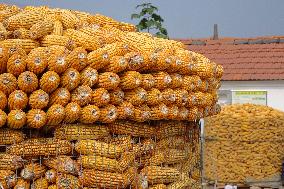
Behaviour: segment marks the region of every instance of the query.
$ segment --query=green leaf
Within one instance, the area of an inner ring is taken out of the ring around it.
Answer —
[[[167,36],[168,34],[167,30],[164,28],[160,28],[160,32],[165,35]]]
[[[140,25],[142,30],[145,29],[149,28],[148,27],[147,24],[148,20],[145,18],[144,18],[137,24]]]
[[[152,20],[148,20],[146,24],[147,24],[147,28],[148,26],[149,28],[153,26],[156,26],[156,22],[155,21],[151,19]]]
[[[161,17],[161,16],[154,13],[150,16],[156,21],[163,22],[164,21]]]
[[[156,8],[143,8],[141,11],[141,13],[145,14],[143,15],[147,14],[152,15],[154,13],[155,9]]]
[[[144,3],[139,5],[138,6],[137,4],[136,9],[140,7],[144,7],[149,6],[152,4],[150,3]]]
[[[137,19],[141,17],[139,14],[132,14],[131,17],[131,19]]]

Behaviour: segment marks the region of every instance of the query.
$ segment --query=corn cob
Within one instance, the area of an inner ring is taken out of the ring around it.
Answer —
[[[167,185],[163,184],[155,184],[157,185],[150,186],[149,189],[167,189]],[[176,189],[178,189],[177,187]]]
[[[168,107],[164,104],[159,104],[159,105],[151,107],[151,120],[159,120],[166,119],[168,117],[169,111]]]
[[[114,73],[110,72],[105,72],[101,74],[99,74],[98,81],[98,87],[104,88],[108,90],[114,89],[117,88],[120,82],[120,79],[118,75]]]
[[[184,105],[187,107],[192,107],[196,105],[197,103],[196,97],[195,93],[188,93],[188,100],[186,104]]]
[[[5,153],[0,153],[0,158],[1,156],[0,163],[0,169],[9,170],[15,170],[23,167],[23,159],[19,156],[10,155]]]
[[[186,150],[166,149],[168,150],[160,150],[156,151],[156,153],[150,158],[149,163],[151,165],[160,165],[164,163],[169,164],[175,164],[181,162],[182,162],[188,158],[189,156],[188,152],[184,151]]]
[[[151,116],[151,109],[146,105],[142,105],[138,107],[137,106],[135,107],[133,116],[129,119],[139,122],[144,122],[150,120]]]
[[[6,108],[8,101],[8,100],[5,94],[1,91],[0,92],[0,109],[3,110]]]
[[[65,123],[73,123],[78,120],[80,116],[81,108],[77,103],[73,102],[69,103],[65,106],[65,114],[69,116],[65,116],[64,120],[62,121]]]
[[[57,189],[58,188],[56,184],[52,184],[54,185],[50,185],[49,184],[48,189]]]
[[[164,90],[163,90],[161,94],[163,99],[162,101],[167,105],[169,105],[176,104],[177,96],[174,90],[169,88]]]
[[[5,23],[7,29],[12,30],[14,30],[20,28],[24,28],[29,29],[31,26],[39,21],[44,19],[45,13],[46,12],[41,11],[37,10],[39,11],[23,11],[19,13],[8,18]]]
[[[44,91],[40,89],[41,90],[37,90],[32,93],[29,98],[29,104],[31,108],[36,109],[42,109],[46,107],[48,105],[49,101],[49,95]]]
[[[100,48],[96,50],[89,53],[87,57],[89,66],[97,70],[100,69],[101,69],[108,65],[108,64],[110,60],[110,56],[109,58],[108,52],[106,48]]]
[[[44,178],[40,178],[36,180],[35,180],[33,184],[32,182],[31,188],[36,189],[48,189],[48,181]]]
[[[110,99],[110,95],[106,89],[102,88],[98,88],[94,90],[93,89],[92,95],[92,99],[91,104],[95,105],[99,107],[103,106],[109,103]]]
[[[155,80],[155,87],[159,89],[164,89],[170,86],[172,81],[172,79],[170,75],[165,72],[160,72],[152,74]]]
[[[20,12],[21,10],[20,8],[14,5],[13,6],[9,6],[4,9],[1,9],[0,14],[0,20],[1,22],[5,20],[5,19],[10,17]]]
[[[149,74],[142,74],[142,78],[141,87],[147,90],[153,88],[155,85],[155,79],[153,75]]]
[[[155,146],[155,142],[151,139],[147,139],[145,140],[141,143],[135,144],[133,147],[133,153],[134,153],[136,158],[139,157],[140,157],[146,154],[152,154],[153,152],[153,150]]]
[[[74,28],[79,24],[79,20],[75,14],[74,14],[69,10],[60,10],[60,19],[65,29],[70,28]]]
[[[17,77],[22,73],[25,71],[26,67],[26,60],[25,62],[26,56],[22,56],[18,54],[16,54],[12,55],[8,60],[7,65],[7,72],[12,74]]]
[[[30,181],[22,179],[18,179],[16,184],[14,188],[15,189],[30,189]]]
[[[92,93],[92,89],[88,86],[85,85],[77,87],[74,91],[72,91],[71,97],[71,101],[74,102],[78,103],[80,106],[84,106],[90,103],[91,101],[92,95],[91,97]]]
[[[39,178],[43,176],[46,170],[46,167],[45,166],[38,163],[31,163],[27,165],[25,165],[24,169],[22,169],[20,174],[23,179],[27,180],[31,180]]]
[[[73,68],[70,68],[66,70],[61,77],[61,86],[66,88],[67,90],[71,91],[77,87],[80,83],[80,74],[77,70]]]
[[[21,110],[11,110],[7,117],[7,125],[9,128],[18,129],[23,127],[26,123],[26,116],[25,112],[24,112]]]
[[[103,26],[108,25],[114,27],[118,27],[119,23],[119,22],[109,17],[99,14],[95,14],[92,18],[93,23],[95,23],[100,26]]]
[[[88,67],[84,69],[80,74],[81,78],[81,83],[79,84],[84,85],[86,85],[90,87],[93,87],[98,81],[98,74],[97,70],[94,69],[90,67]]]
[[[70,153],[72,149],[72,145],[69,141],[56,139],[50,138],[37,138],[33,139],[29,139],[22,142],[18,144],[14,144],[7,149],[7,153],[14,155],[31,156],[38,156],[43,155],[41,156],[58,155],[62,155]]]
[[[150,59],[151,64],[150,69],[154,71],[161,71],[167,69],[170,65],[167,57],[168,55],[168,53],[164,51],[161,51],[157,52],[151,53],[149,57]]]
[[[19,109],[25,109],[25,106],[26,108],[28,102],[28,98],[26,93],[20,90],[16,90],[10,94],[8,100],[8,106],[10,110]]]
[[[100,48],[101,45],[98,38],[91,36],[88,35],[82,32],[72,29],[68,29],[64,32],[64,36],[66,36],[70,38],[70,39],[74,41],[77,46],[80,46],[86,49],[87,50],[92,51],[97,49]]]
[[[189,95],[187,91],[183,89],[177,89],[174,91],[176,99],[175,102],[175,104],[178,106],[184,106],[190,103],[188,103],[189,97]]]
[[[88,155],[96,155],[111,158],[116,158],[120,156],[122,154],[123,150],[119,145],[110,144],[104,143],[106,142],[101,142],[94,140],[79,140],[75,145],[75,149],[78,153]]]
[[[183,82],[183,76],[177,73],[173,73],[175,74],[170,74],[170,76],[172,79],[172,81],[169,87],[172,88],[180,88],[182,86]]]
[[[68,67],[68,62],[66,60],[66,54],[59,51],[56,52],[50,55],[48,62],[48,70],[50,71],[54,71],[59,74],[60,74],[66,71]]]
[[[157,133],[157,138],[161,138],[160,139],[176,135],[181,135],[185,133],[186,131],[186,122],[174,121],[161,121],[157,123],[158,129],[156,135]]]
[[[147,90],[147,95],[148,97],[146,102],[148,106],[149,105],[152,106],[160,104],[163,100],[163,98],[162,94],[158,89],[154,88],[152,89],[148,91]]]
[[[123,103],[124,96],[124,92],[119,88],[117,88],[114,90],[109,91],[110,97],[110,102],[109,102],[110,104],[119,105],[122,103]]]
[[[2,110],[0,110],[0,127],[2,127],[6,124],[7,118],[7,114]]]
[[[74,175],[78,175],[79,171],[79,164],[74,160],[73,160],[68,156],[60,156],[56,157],[44,160],[43,163],[43,164],[49,168],[54,169],[61,173],[71,174]]]
[[[87,51],[82,47],[78,47],[71,51],[71,53],[67,55],[66,60],[69,66],[70,67],[75,69],[79,71],[82,71],[88,64],[87,55]]]
[[[146,102],[148,98],[148,96],[147,91],[146,91],[142,88],[138,87],[140,88],[133,89],[135,90],[126,91],[125,94],[125,100],[129,102],[135,106],[136,105],[140,105]]]
[[[49,183],[55,183],[56,181],[57,176],[57,172],[56,169],[49,169],[51,170],[47,170],[45,174],[45,178],[48,182]]]
[[[40,21],[33,25],[30,29],[30,37],[33,39],[37,39],[45,36],[49,34],[53,31],[53,23],[50,19],[47,19]]]
[[[100,115],[98,120],[103,123],[110,123],[116,120],[118,115],[117,110],[117,108],[113,105],[107,105],[101,108],[100,109]]]
[[[28,55],[26,59],[27,67],[28,71],[30,71],[38,75],[39,74],[40,74],[44,71],[47,66],[47,58],[48,58],[46,54],[48,54],[48,49],[46,48],[40,48],[42,47],[34,49],[33,49]]]
[[[13,30],[13,34],[14,38],[21,39],[30,39],[30,35],[28,34],[30,34],[28,29],[22,28],[20,28],[18,29],[14,31]]]
[[[175,135],[177,136],[173,136],[165,138],[162,139],[157,142],[156,147],[158,149],[165,149],[169,148],[180,149],[184,149],[186,143],[186,139],[184,135]]]
[[[81,188],[81,184],[78,178],[72,175],[66,174],[61,174],[63,175],[59,175],[56,180],[56,185],[58,189],[64,189],[68,188],[77,189]]]
[[[42,76],[40,80],[40,88],[44,91],[48,93],[50,93],[54,91],[59,86],[60,82],[60,78],[58,74],[56,72],[52,71],[48,71],[46,72],[42,75]]]
[[[119,162],[115,159],[108,158],[95,155],[83,155],[79,157],[78,161],[81,166],[86,169],[101,170],[101,171],[114,172],[118,172],[119,170]]]
[[[7,62],[9,58],[9,48],[5,47],[4,45],[0,44],[0,72],[1,74],[5,72],[6,72]]]
[[[14,187],[16,184],[16,176],[14,172],[9,170],[0,170],[0,187],[4,188],[2,189],[10,188]]]
[[[100,109],[96,106],[94,105],[88,105],[84,107],[83,107],[81,111],[80,117],[79,119],[81,123],[89,124],[94,123],[99,119],[101,113]]]
[[[36,129],[40,128],[44,126],[47,120],[46,115],[46,114],[43,110],[37,109],[31,109],[31,111],[30,109],[26,115],[28,128],[29,127],[32,128],[36,128]]]
[[[137,30],[135,25],[127,23],[121,22],[119,22],[119,24],[118,28],[123,31],[134,32]]]
[[[57,20],[55,20],[53,24],[53,30],[51,34],[53,35],[57,35],[62,36],[63,34],[63,25],[61,21]]]
[[[133,52],[131,52],[124,55],[124,56],[126,59],[128,63],[128,70],[132,70],[133,71],[138,70],[144,66],[145,64],[145,60],[143,56],[141,54]]]
[[[17,79],[12,74],[8,73],[4,73],[0,75],[0,90],[5,93],[6,96],[10,94],[11,93],[16,90],[17,86]]]
[[[168,108],[168,114],[167,119],[172,120],[176,120],[178,116],[179,112],[179,107],[175,105],[169,105]]]
[[[26,93],[30,93],[36,90],[38,86],[38,79],[36,75],[32,72],[28,71],[21,73],[18,78],[18,87],[23,91]]]
[[[123,71],[127,69],[128,65],[128,63],[125,57],[121,56],[113,56],[115,57],[111,57],[108,65],[105,65],[107,66],[103,68],[104,73],[105,72],[109,72],[118,73]]]
[[[8,53],[9,57],[10,57],[15,54],[21,55],[22,56],[26,56],[27,54],[25,50],[19,46],[13,46],[10,48],[8,48]],[[6,67],[6,64],[5,65]]]
[[[180,107],[179,109],[179,113],[177,119],[178,120],[187,120],[189,116],[189,109],[188,109],[185,107]]]
[[[119,147],[123,149],[122,150],[126,152],[132,149],[133,143],[133,141],[130,135],[125,136],[121,135],[123,136],[111,137],[113,138],[104,139],[104,142],[110,143],[111,144],[121,146]]]
[[[95,125],[73,124],[68,124],[66,125],[62,125],[62,126],[55,129],[55,133],[54,134],[55,138],[59,139],[70,140],[91,139],[100,139],[109,136],[109,132],[107,127],[103,126]]]
[[[142,77],[140,73],[135,71],[128,71],[120,75],[120,86],[123,90],[128,89],[134,89],[140,86],[142,81]]]
[[[0,42],[0,44],[1,44],[7,47],[8,49],[21,48],[27,53],[28,53],[33,49],[39,47],[39,43],[35,41],[28,39],[7,39],[5,40]]]
[[[2,145],[6,145],[18,143],[23,141],[24,139],[24,135],[21,131],[6,129],[1,129],[0,132],[1,137],[0,144]]]
[[[46,115],[47,120],[46,124],[49,125],[56,125],[60,124],[63,120],[65,116],[65,111],[63,106],[59,104],[54,104],[47,110]]]
[[[79,178],[79,179],[84,186],[92,187],[113,188],[118,188],[118,189],[122,188],[126,188],[133,180],[136,173],[136,169],[134,168],[130,168],[123,174],[115,173],[100,171],[93,170],[91,169],[84,170],[82,174]]]
[[[117,110],[117,119],[126,119],[132,117],[134,113],[134,106],[130,103],[126,101],[124,101],[119,104],[121,105],[116,106]]]
[[[77,47],[76,46],[75,42],[68,37],[66,36],[57,35],[51,34],[53,35],[47,35],[43,38],[42,38],[41,42],[41,46],[46,47],[48,47],[56,45],[63,46],[70,50],[72,50]]]
[[[150,166],[148,166],[142,169],[140,174],[147,176],[147,180],[149,184],[166,184],[177,181],[179,179],[180,173],[177,169],[166,167]]]

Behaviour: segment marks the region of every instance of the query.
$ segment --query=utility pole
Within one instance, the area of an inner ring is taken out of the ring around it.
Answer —
[[[216,24],[214,24],[214,31],[213,36],[213,40],[218,40],[218,25]]]

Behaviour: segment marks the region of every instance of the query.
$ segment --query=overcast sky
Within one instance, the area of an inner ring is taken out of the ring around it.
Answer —
[[[154,0],[150,1],[126,0],[0,0],[0,2],[19,5],[19,6],[32,5],[47,5],[51,7],[55,7],[80,10],[95,13],[100,13],[111,17],[120,21],[135,23],[135,21],[130,19],[130,15],[135,11],[135,6],[143,2],[152,2],[155,6],[159,7],[159,14],[164,18],[165,22],[164,25],[168,30],[170,38],[195,38],[212,36],[213,30],[213,24],[217,22],[219,29],[219,36],[236,37],[253,37],[257,36],[284,35],[284,0],[193,0]]]

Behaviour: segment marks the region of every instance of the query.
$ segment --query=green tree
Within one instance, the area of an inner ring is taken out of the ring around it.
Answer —
[[[168,33],[166,29],[162,26],[163,21],[164,22],[163,18],[159,15],[157,14],[158,8],[154,6],[150,3],[144,3],[139,5],[138,6],[137,4],[136,9],[139,9],[141,11],[139,13],[135,13],[131,15],[131,19],[140,19],[139,23],[136,26],[139,32],[140,31],[145,31],[153,33],[156,37],[167,38],[168,38]]]

